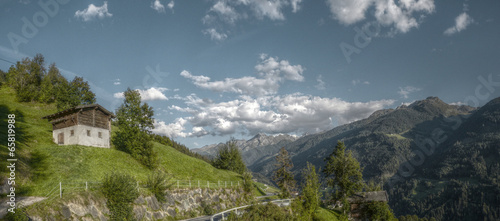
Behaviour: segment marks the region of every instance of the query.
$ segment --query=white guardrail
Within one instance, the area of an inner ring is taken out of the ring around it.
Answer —
[[[243,213],[244,211],[243,209],[253,205],[246,205],[239,207],[230,209],[213,215],[210,217],[210,221],[214,221],[214,218],[221,216],[223,221],[224,219],[225,221],[225,214],[228,214],[234,211],[237,215],[239,215]],[[290,206],[291,202],[291,199],[278,199],[280,200],[275,200],[267,202],[259,203],[258,204],[266,205],[266,204],[270,202],[277,205],[281,207],[286,206]],[[237,211],[240,210],[239,212]]]

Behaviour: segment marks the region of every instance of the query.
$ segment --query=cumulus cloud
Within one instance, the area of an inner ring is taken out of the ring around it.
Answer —
[[[460,32],[465,30],[469,25],[473,23],[474,20],[465,12],[464,12],[455,18],[455,25],[445,30],[444,33],[446,35],[452,35]]]
[[[81,11],[80,10],[76,11],[74,16],[83,20],[84,21],[90,21],[96,18],[102,19],[106,17],[112,17],[112,14],[108,12],[108,5],[106,0],[103,5],[99,7],[95,6],[94,4],[90,4],[87,8]]]
[[[224,33],[222,33],[218,32],[215,28],[210,28],[205,30],[202,32],[206,35],[209,35],[212,40],[221,41],[226,39],[227,37],[228,36]]]
[[[196,76],[185,70],[180,73],[180,75],[192,81],[198,87],[218,92],[230,92],[244,95],[259,96],[276,94],[282,82],[286,80],[295,81],[302,81],[305,79],[302,75],[304,68],[300,65],[292,65],[286,60],[280,60],[276,57],[270,57],[264,54],[260,55],[261,62],[255,66],[259,78],[250,76],[246,76],[241,78],[227,78],[222,81],[212,81],[209,77],[201,75]]]
[[[282,21],[286,19],[284,14],[285,8],[290,8],[293,13],[298,12],[301,8],[302,0],[260,0],[256,1],[250,0],[236,0],[232,1],[220,0],[213,0],[213,5],[207,13],[202,19],[202,22],[208,27],[202,32],[211,37],[212,40],[220,41],[227,38],[227,34],[223,34],[222,32],[230,33],[226,30],[227,25],[234,26],[238,20],[243,20],[252,18],[256,18],[261,20],[266,19],[273,21]],[[217,27],[218,31],[214,28]]]
[[[165,6],[159,1],[161,0],[155,0],[155,1],[151,3],[151,8],[152,8],[158,12],[160,13],[164,13],[165,11]]]
[[[166,88],[157,88],[153,87],[146,90],[136,89],[140,94],[141,95],[141,99],[142,101],[161,100],[168,100],[168,99],[163,93],[163,92],[169,90]],[[114,96],[116,98],[124,98],[124,93],[122,92],[118,92],[120,93],[115,93]]]
[[[121,84],[121,80],[119,79],[114,79],[116,80],[112,83],[115,85],[120,85]]]
[[[167,124],[163,121],[156,121],[155,119],[154,126],[156,128],[152,129],[153,134],[154,133],[164,135],[168,137],[184,137],[188,136],[188,134],[184,132],[185,128],[186,120],[182,118],[177,118],[173,123]]]
[[[405,87],[399,87],[400,90],[398,92],[401,96],[402,97],[405,99],[407,99],[408,98],[410,93],[417,92],[421,90],[421,88],[417,88],[412,86],[407,86]]]
[[[368,13],[373,12],[373,15],[378,23],[384,26],[393,27],[398,32],[405,33],[409,31],[410,29],[418,27],[420,22],[417,18],[427,14],[433,13],[435,9],[434,0],[401,0],[396,2],[395,0],[327,0],[327,4],[329,7],[334,19],[338,20],[341,24],[350,25],[359,22],[365,19]],[[374,10],[370,10],[373,6]]]
[[[218,1],[217,3],[212,6],[210,10],[216,13],[220,16],[220,18],[229,23],[234,23],[240,16],[240,14],[235,11],[235,9],[223,1]]]
[[[200,136],[211,135],[219,136],[237,133],[255,134],[261,132],[272,134],[289,133],[311,133],[318,132],[332,128],[334,124],[344,124],[367,117],[375,111],[393,104],[395,100],[384,100],[364,102],[348,102],[338,98],[324,98],[315,96],[298,94],[280,96],[267,96],[256,98],[241,95],[239,99],[218,103],[205,101],[195,95],[191,95],[186,98],[187,108],[177,108],[171,107],[172,110],[180,110],[191,114],[187,117],[176,119],[172,124],[159,123],[154,132],[174,137]],[[185,126],[189,123],[193,129],[188,132]]]
[[[304,68],[300,65],[292,65],[286,60],[280,60],[276,57],[270,57],[266,54],[261,54],[260,56],[261,62],[254,67],[258,72],[259,75],[268,78],[279,80],[283,78],[287,80],[298,81],[302,81],[305,79],[302,75]]]

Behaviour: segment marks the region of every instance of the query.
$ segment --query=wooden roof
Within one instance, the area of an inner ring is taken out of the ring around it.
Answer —
[[[357,193],[348,198],[348,201],[351,203],[357,203],[376,202],[388,202],[388,195],[386,191],[374,191],[372,192],[363,192]]]
[[[107,115],[111,116],[111,118],[115,118],[115,115],[111,112],[105,109],[105,108],[98,104],[91,104],[87,105],[82,105],[64,110],[53,114],[42,117],[42,119],[47,119],[50,121],[61,117],[67,115],[77,112],[83,109],[97,108]]]

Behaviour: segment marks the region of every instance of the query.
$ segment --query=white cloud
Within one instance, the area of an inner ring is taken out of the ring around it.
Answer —
[[[151,8],[152,8],[158,12],[160,13],[164,13],[165,11],[165,6],[159,1],[161,0],[155,0],[155,1],[151,3]]]
[[[303,81],[305,77],[301,76],[304,69],[301,65],[290,65],[287,60],[283,60],[279,61],[278,57],[270,57],[265,54],[260,54],[261,63],[254,67],[260,76],[264,76],[266,78],[273,78],[271,79],[281,80],[283,75],[286,80],[299,81]]]
[[[214,4],[210,10],[216,13],[225,21],[229,23],[233,23],[240,17],[239,13],[236,12],[234,8],[230,6],[223,1],[219,1],[215,4]]]
[[[154,126],[156,128],[152,129],[153,134],[154,133],[167,136],[168,137],[184,137],[188,136],[188,134],[184,132],[185,128],[186,120],[182,118],[177,118],[173,123],[167,124],[163,121],[156,121],[155,119]]]
[[[272,20],[284,20],[285,18],[282,11],[282,7],[289,1],[275,0],[261,0],[259,1],[246,1],[244,2],[248,2],[250,6],[253,10],[257,17],[263,19],[261,18],[267,17]]]
[[[106,17],[112,17],[112,14],[108,12],[108,8],[107,1],[105,1],[103,5],[99,7],[95,6],[94,4],[90,4],[87,8],[81,11],[80,10],[76,11],[74,16],[77,18],[81,18],[84,21],[90,21],[96,18],[102,19]]]
[[[292,65],[286,60],[280,60],[276,57],[269,57],[264,54],[261,57],[261,62],[255,66],[257,73],[261,78],[247,76],[240,78],[227,78],[222,81],[210,81],[210,78],[202,75],[198,76],[193,75],[185,70],[180,73],[180,75],[188,79],[192,80],[195,85],[201,88],[219,92],[231,92],[246,95],[259,96],[276,94],[280,86],[280,83],[285,80],[298,81],[302,81],[305,79],[302,75],[304,68],[300,65]]]
[[[167,91],[169,89],[165,88],[157,88],[153,87],[146,90],[136,89],[140,94],[141,95],[141,99],[142,101],[159,100],[168,100],[168,99],[163,93],[163,91]],[[118,92],[120,93],[115,93],[114,96],[116,98],[124,98],[124,93],[122,92]]]
[[[421,88],[417,88],[412,86],[408,86],[404,87],[399,87],[400,90],[398,92],[401,96],[402,97],[405,99],[407,99],[408,98],[410,93],[421,91]]]
[[[365,14],[368,8],[373,4],[373,0],[327,0],[327,3],[334,18],[343,24],[350,25],[365,19]]]
[[[203,24],[207,26],[203,33],[210,36],[212,40],[220,41],[226,39],[229,32],[226,25],[231,25],[228,27],[233,27],[238,20],[243,20],[252,18],[256,18],[260,20],[269,19],[272,21],[282,21],[286,19],[284,15],[285,8],[290,7],[292,12],[295,13],[299,11],[301,7],[302,0],[235,0],[231,1],[223,0],[213,0],[213,5],[207,13],[202,19]]]
[[[459,106],[466,105],[468,104],[460,101],[456,102],[449,103],[450,105],[454,105]]]
[[[419,12],[422,15],[433,13],[435,9],[434,0],[402,0],[395,2],[395,0],[327,0],[327,4],[330,8],[333,18],[346,25],[350,25],[364,20],[369,12],[374,12],[373,15],[379,24],[389,27],[393,25],[397,32],[406,33],[411,29],[419,26],[419,22],[416,17]],[[371,6],[375,8],[375,10],[370,10]]]
[[[362,81],[359,79],[355,79],[357,80],[352,80],[351,82],[353,86],[355,86],[361,84],[365,85],[369,85],[371,83],[368,81]]]
[[[209,35],[212,40],[221,41],[226,39],[227,37],[227,35],[223,33],[218,32],[217,30],[213,28],[210,28],[205,30],[202,32],[206,35]]]
[[[167,4],[167,6],[168,8],[172,10],[173,10],[174,6],[175,6],[175,2],[173,0],[171,1]]]
[[[116,80],[112,83],[115,85],[120,85],[121,83],[120,79],[114,79]]]
[[[322,75],[318,75],[320,76],[317,76],[316,80],[318,83],[319,84],[315,85],[315,89],[316,88],[319,90],[323,90],[327,89],[325,87],[325,83],[322,79]]]
[[[452,35],[465,30],[469,25],[473,23],[474,20],[465,12],[464,12],[455,18],[455,25],[445,30],[444,33],[446,35]]]
[[[290,1],[292,8],[292,12],[295,13],[300,10],[301,6],[300,8],[300,2],[301,4],[302,0],[292,0]]]
[[[301,134],[318,132],[332,128],[335,123],[342,124],[365,118],[375,111],[393,104],[395,100],[384,100],[364,102],[349,102],[336,98],[325,98],[309,95],[292,94],[281,96],[270,96],[260,97],[255,99],[247,96],[242,96],[238,99],[219,103],[208,103],[193,95],[187,96],[186,101],[187,108],[178,108],[178,110],[189,113],[188,117],[180,118],[169,124],[162,123],[156,127],[155,132],[175,137],[200,136],[211,135],[220,136],[239,133],[255,134],[261,132],[270,134],[291,133]],[[188,123],[192,128],[189,133],[186,128]]]

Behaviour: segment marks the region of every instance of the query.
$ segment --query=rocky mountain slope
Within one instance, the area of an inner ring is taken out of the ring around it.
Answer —
[[[262,134],[258,134],[252,138],[248,140],[236,140],[236,143],[240,150],[244,161],[246,165],[251,165],[261,158],[265,156],[274,155],[280,148],[289,144],[297,139],[295,136],[287,135],[277,135],[273,136]],[[223,145],[223,142],[218,144],[208,145],[198,149],[192,149],[192,151],[200,154],[212,157],[216,156],[218,148]]]
[[[285,146],[292,158],[294,166],[293,171],[300,180],[299,171],[304,168],[307,162],[311,162],[318,168],[323,168],[325,164],[324,160],[333,150],[338,140],[342,140],[361,164],[365,180],[372,180],[384,185],[384,189],[388,191],[391,207],[397,215],[416,214],[422,217],[434,217],[438,220],[500,220],[500,98],[495,99],[480,108],[465,106],[449,105],[435,96],[406,105],[394,109],[380,110],[375,112],[368,118],[344,125],[322,133],[309,135],[273,146],[259,146],[250,148],[255,154],[246,164],[254,172],[270,178],[274,170],[275,156],[281,146]]]

